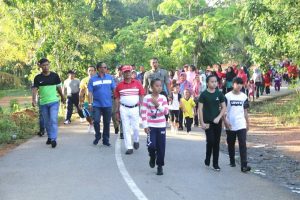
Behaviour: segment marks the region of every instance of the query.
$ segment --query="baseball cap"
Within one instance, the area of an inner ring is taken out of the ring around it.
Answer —
[[[132,71],[132,66],[128,65],[124,65],[122,68],[122,72],[131,71]]]

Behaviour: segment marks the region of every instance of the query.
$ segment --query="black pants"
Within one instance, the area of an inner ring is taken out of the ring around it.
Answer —
[[[79,108],[79,93],[76,93],[72,94],[73,95],[67,97],[67,107],[66,120],[70,120],[71,122],[71,119],[73,111],[73,106],[74,104],[76,108],[78,113],[81,118],[84,118],[84,116],[82,112],[81,108]]]
[[[265,90],[266,92],[266,94],[270,94],[270,86],[266,86]]]
[[[209,163],[210,163],[211,158],[211,154],[213,154],[213,166],[218,166],[219,154],[220,139],[221,135],[222,125],[222,121],[220,120],[219,124],[212,123],[208,123],[210,124],[208,129],[205,130],[206,136],[206,162]]]
[[[198,102],[195,102],[196,104],[194,118],[194,124],[195,126],[199,126],[198,110]]]
[[[235,147],[236,137],[238,138],[240,155],[241,163],[241,167],[247,167],[247,154],[246,137],[247,133],[246,129],[240,129],[242,130],[232,131],[226,131],[227,135],[228,152],[229,152],[230,163],[235,163]]]
[[[193,122],[193,118],[187,117],[185,117],[186,122],[187,132],[190,132],[191,130],[191,129]]]
[[[261,85],[261,82],[257,82],[255,83],[256,87],[256,98],[259,98],[260,89]]]
[[[183,113],[181,109],[179,111],[179,128],[182,128],[183,130]]]
[[[166,128],[158,128],[150,127],[150,131],[147,135],[147,143],[149,155],[151,157],[156,157],[156,164],[159,166],[164,166],[165,151],[166,145]]]

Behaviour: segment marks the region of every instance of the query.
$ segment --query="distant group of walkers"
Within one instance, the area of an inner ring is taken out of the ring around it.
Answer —
[[[271,83],[274,79],[276,90],[280,90],[282,77],[271,69],[264,74],[256,67],[251,78],[248,67],[231,66],[224,69],[220,64],[213,67],[208,67],[206,71],[198,70],[194,65],[184,65],[182,70],[168,71],[160,67],[157,58],[151,58],[150,63],[151,69],[147,72],[142,65],[138,74],[135,70],[135,66],[129,65],[117,66],[115,75],[111,75],[106,63],[100,62],[95,66],[88,66],[87,71],[87,76],[80,81],[76,77],[76,71],[69,70],[67,79],[62,84],[58,75],[50,70],[50,63],[48,59],[44,58],[37,62],[42,71],[34,79],[32,90],[32,105],[40,107],[40,123],[41,129],[38,135],[43,136],[47,132],[48,138],[46,144],[55,148],[57,144],[59,100],[57,94],[61,96],[61,102],[68,104],[64,124],[68,125],[72,123],[71,119],[74,105],[80,117],[87,120],[89,124],[88,132],[96,134],[92,144],[97,145],[101,139],[104,146],[110,146],[110,123],[112,119],[116,135],[120,132],[120,138],[124,140],[127,156],[139,148],[139,123],[141,122],[147,137],[147,142],[149,157],[149,164],[152,169],[157,165],[157,175],[162,175],[163,171],[166,143],[166,135],[167,127],[171,126],[171,131],[176,133],[186,128],[188,135],[192,129],[192,125],[199,126],[206,132],[206,156],[204,164],[210,166],[211,154],[213,158],[212,168],[220,172],[219,161],[219,148],[223,122],[226,128],[228,148],[231,166],[235,168],[235,142],[238,137],[241,161],[241,171],[246,172],[251,170],[247,163],[246,135],[249,128],[248,111],[249,105],[248,98],[256,93],[256,99],[261,93],[260,88],[264,88],[269,95]],[[102,133],[99,126],[102,118],[103,128]]]

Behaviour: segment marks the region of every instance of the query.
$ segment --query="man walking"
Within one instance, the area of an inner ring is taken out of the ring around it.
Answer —
[[[124,132],[125,146],[127,150],[126,153],[128,155],[133,153],[133,146],[136,151],[139,147],[139,104],[140,106],[144,95],[144,90],[141,83],[137,80],[132,78],[132,67],[125,64],[122,69],[124,81],[120,82],[116,88],[115,93],[116,113],[120,113],[121,118],[122,122],[122,127]],[[133,134],[133,139],[134,143],[132,147],[131,131]]]
[[[55,148],[57,145],[58,121],[59,100],[57,96],[57,91],[61,98],[61,102],[64,102],[64,98],[61,87],[61,81],[58,75],[54,72],[50,72],[50,63],[48,59],[44,58],[38,62],[39,67],[42,69],[42,73],[35,76],[33,85],[32,90],[32,105],[33,107],[37,106],[37,93],[39,96],[39,103],[43,118],[46,126],[46,130],[48,135],[48,138],[46,144],[49,145],[51,144],[52,148]]]
[[[91,77],[92,77],[95,75],[96,71],[94,66],[89,66],[87,71],[88,75],[88,76],[81,80],[80,85],[80,89],[79,93],[80,99],[80,103],[79,105],[80,109],[84,109],[86,111],[88,110],[88,83]],[[94,130],[93,124],[92,115],[88,112],[85,112],[86,116],[85,117],[89,124],[88,133],[92,133],[96,132]]]
[[[109,140],[110,130],[110,124],[112,113],[112,95],[115,88],[115,84],[114,79],[111,75],[107,74],[107,65],[103,62],[99,62],[96,67],[98,72],[95,76],[91,77],[88,86],[89,96],[88,94],[89,110],[93,110],[94,124],[94,128],[96,133],[95,135],[95,139],[92,144],[97,145],[101,137],[100,126],[100,122],[101,114],[103,117],[103,145],[110,146]]]
[[[71,123],[71,119],[73,112],[73,106],[74,104],[77,110],[77,111],[81,118],[85,118],[84,117],[80,108],[79,107],[79,93],[80,87],[79,89],[80,83],[80,81],[79,80],[75,78],[75,73],[73,70],[69,70],[68,73],[68,79],[65,80],[63,86],[63,91],[64,95],[66,92],[67,99],[67,103],[66,101],[67,106],[67,110],[64,124],[69,124]]]

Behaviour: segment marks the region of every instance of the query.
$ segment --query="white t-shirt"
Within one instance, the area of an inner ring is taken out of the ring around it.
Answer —
[[[179,110],[180,103],[179,102],[178,98],[178,94],[173,93],[173,99],[174,100],[170,101],[169,110]]]
[[[232,127],[231,131],[238,131],[236,130],[246,129],[246,120],[244,114],[244,109],[245,109],[249,108],[249,104],[247,96],[243,93],[241,92],[239,95],[235,94],[231,91],[225,95],[227,107],[227,119],[231,125]]]

